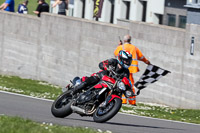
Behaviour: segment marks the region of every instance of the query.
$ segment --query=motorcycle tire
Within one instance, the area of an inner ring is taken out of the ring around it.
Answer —
[[[72,114],[71,103],[72,105],[72,97],[70,93],[71,93],[71,91],[67,91],[65,92],[58,97],[53,103],[51,109],[52,114],[56,117],[63,118],[71,114]]]
[[[106,107],[105,109],[101,109],[99,106],[93,115],[93,119],[95,122],[102,123],[107,121],[114,117],[119,111],[122,105],[122,100],[118,98],[114,98]],[[101,110],[105,110],[105,112],[101,114],[100,112],[104,112]],[[114,105],[111,105],[112,104]]]

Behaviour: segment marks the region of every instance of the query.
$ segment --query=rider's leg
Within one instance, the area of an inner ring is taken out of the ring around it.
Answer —
[[[88,87],[86,86],[93,85],[99,82],[99,78],[96,76],[92,76],[87,78],[86,79],[86,80],[79,85],[74,88],[73,93],[74,94],[83,89],[86,89]]]
[[[85,82],[80,82],[82,83],[74,87],[73,92],[73,94],[77,93],[80,89],[81,90],[87,86],[87,83]]]

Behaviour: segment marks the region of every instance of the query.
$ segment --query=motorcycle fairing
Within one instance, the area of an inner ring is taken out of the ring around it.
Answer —
[[[99,89],[109,87],[104,83],[100,83],[94,86],[95,89]]]
[[[126,77],[125,76],[122,80],[122,81],[124,84],[129,86],[130,87],[131,87],[130,80]]]
[[[105,75],[102,77],[102,80],[109,82],[113,84],[115,83],[115,80],[112,78]]]

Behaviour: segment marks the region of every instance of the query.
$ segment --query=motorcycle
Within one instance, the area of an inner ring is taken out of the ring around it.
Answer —
[[[74,94],[72,93],[75,86],[79,85],[81,83],[81,79],[78,77],[74,78],[69,85],[64,88],[68,89],[56,99],[53,103],[51,109],[52,114],[56,117],[63,118],[68,116],[73,113],[76,113],[82,116],[92,116],[94,121],[100,123],[106,122],[107,121],[114,117],[119,111],[122,105],[122,94],[124,94],[126,98],[128,98],[134,95],[131,89],[131,85],[129,81],[126,77],[122,77],[116,73],[111,69],[110,70],[110,75],[108,76],[104,75],[98,83],[92,86],[88,86],[87,89],[84,89]]]

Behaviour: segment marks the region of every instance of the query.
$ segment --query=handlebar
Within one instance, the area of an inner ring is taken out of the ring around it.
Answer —
[[[117,81],[120,80],[121,75],[117,74],[113,69],[110,65],[109,68],[106,69],[113,74],[115,74],[111,76],[114,76],[114,79],[115,77]],[[134,93],[132,96],[138,96],[140,94],[140,90],[138,90],[135,95]],[[110,76],[110,75],[109,74],[109,76]]]
[[[110,67],[106,69],[109,71],[112,75],[113,73],[112,77],[113,75],[113,78],[117,79],[115,80],[120,80],[121,76],[122,75],[117,74],[113,69],[113,67],[109,66]],[[110,74],[109,75],[110,77]]]
[[[119,75],[115,72],[111,66],[108,68],[106,69],[113,74],[114,74],[114,79],[115,77],[117,81],[120,80],[120,76],[122,75]],[[136,92],[136,94],[131,95],[133,96],[138,96],[140,93],[140,89]]]

